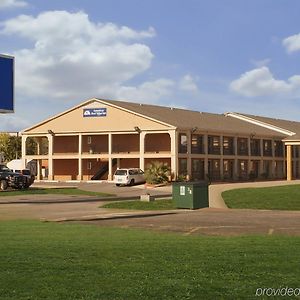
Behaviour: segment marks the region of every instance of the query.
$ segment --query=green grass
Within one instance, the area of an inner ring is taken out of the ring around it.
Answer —
[[[108,300],[131,299],[254,299],[256,289],[262,287],[299,287],[300,269],[300,237],[265,236],[229,237],[184,236],[176,234],[166,234],[147,231],[109,228],[87,225],[47,223],[15,221],[11,222],[0,222],[0,300],[23,299],[103,299]]]
[[[50,194],[71,195],[77,195],[98,196],[112,196],[112,194],[103,193],[86,191],[75,188],[30,188],[26,190],[12,190],[4,191],[0,192],[0,196],[12,196],[25,195],[46,194]]]
[[[172,199],[165,199],[161,200],[157,200],[150,202],[146,202],[138,200],[133,200],[117,202],[108,203],[100,207],[103,208],[123,209],[142,210],[171,210],[176,209],[175,205]]]
[[[285,186],[270,187],[260,188],[248,188],[231,190],[223,192],[222,196],[226,204],[230,208],[258,209],[281,210],[300,210],[300,185],[287,185]]]

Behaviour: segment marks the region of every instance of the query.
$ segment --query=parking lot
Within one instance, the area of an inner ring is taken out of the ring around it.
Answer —
[[[126,228],[138,228],[168,232],[177,232],[186,235],[195,235],[199,234],[210,235],[235,235],[256,234],[271,235],[275,234],[294,235],[300,236],[300,211],[244,210],[240,209],[208,208],[197,210],[178,210],[154,212],[108,209],[100,208],[103,204],[113,200],[87,196],[33,195],[24,196],[0,197],[0,220],[25,219],[33,219],[45,221],[78,222],[85,224],[93,224],[97,226],[114,226]],[[116,187],[110,183],[101,183],[95,184],[81,183],[77,184],[73,183],[64,184],[54,183],[47,183],[48,187],[76,186],[92,191],[98,191],[115,194],[119,197],[136,197],[147,192],[153,195],[166,196],[170,194],[170,187],[163,187],[152,189],[145,189],[143,185],[131,187]],[[224,190],[226,185],[216,185],[216,190]],[[39,183],[34,186],[44,186],[46,183]]]

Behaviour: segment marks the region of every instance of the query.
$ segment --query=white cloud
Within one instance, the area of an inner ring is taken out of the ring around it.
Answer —
[[[179,84],[179,88],[180,90],[190,92],[195,93],[199,92],[198,85],[197,87],[196,81],[191,75],[187,74],[180,80]]]
[[[288,53],[297,52],[295,51],[300,51],[300,32],[299,34],[293,35],[286,38],[282,41],[283,46],[285,47]]]
[[[28,3],[24,1],[16,0],[0,0],[0,9],[12,8],[19,7],[24,7],[28,5]]]
[[[231,82],[230,87],[232,91],[244,96],[252,97],[259,96],[273,96],[282,95],[290,97],[295,97],[300,95],[300,75],[296,75],[289,78],[285,81],[275,79],[269,68],[264,66],[260,68],[254,69],[243,74],[242,74],[240,78]]]
[[[152,37],[156,34],[153,28],[143,31],[137,31],[126,26],[121,27],[111,23],[92,23],[84,12],[70,13],[66,11],[51,11],[42,13],[36,17],[22,15],[1,23],[1,34],[20,36],[27,39],[33,43],[32,48],[17,50],[14,54],[16,58],[16,86],[19,94],[32,97],[45,97],[67,99],[74,98],[79,99],[95,96],[104,96],[117,93],[115,92],[124,82],[149,69],[153,56],[152,52],[148,46],[139,42],[143,39]]]
[[[146,82],[136,87],[130,86],[123,86],[118,90],[117,97],[119,99],[142,102],[158,102],[162,98],[168,96],[172,94],[174,90],[175,82],[171,80],[162,78],[160,79]]]

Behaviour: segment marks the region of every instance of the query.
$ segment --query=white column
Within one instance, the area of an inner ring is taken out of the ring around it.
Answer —
[[[42,176],[41,171],[41,160],[39,159],[37,159],[37,166],[36,164],[37,172],[37,180],[41,180],[42,179],[41,174]]]
[[[292,179],[292,147],[291,145],[287,145],[286,152],[287,160],[286,167],[287,181],[291,181]]]
[[[174,180],[176,180],[178,176],[178,134],[176,130],[171,130],[173,131],[169,131],[169,133],[171,141],[171,173]]]
[[[27,137],[26,135],[22,135],[22,168],[25,169],[26,167],[26,141]]]
[[[81,180],[82,180],[82,134],[79,134],[78,139],[78,178],[76,179]]]
[[[109,133],[108,136],[108,167],[109,165],[108,174],[108,180],[112,180],[113,176],[112,171],[112,144],[113,138],[111,133]]]
[[[145,132],[141,132],[139,135],[139,153],[140,151],[139,157],[140,155],[139,161],[139,165],[140,169],[144,171],[145,169],[145,140],[146,134]]]
[[[53,169],[53,135],[49,134],[48,135],[48,153],[48,180],[53,180],[54,176]]]

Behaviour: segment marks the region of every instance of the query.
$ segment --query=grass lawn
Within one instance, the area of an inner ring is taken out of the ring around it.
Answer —
[[[103,206],[100,207],[103,208],[109,208],[122,209],[143,210],[171,210],[176,209],[175,205],[172,199],[164,199],[160,200],[156,200],[151,202],[146,202],[138,200],[133,200],[117,202],[108,203]]]
[[[283,210],[300,210],[300,185],[287,185],[285,186],[270,187],[258,188],[247,188],[231,190],[223,192],[222,196],[226,204],[230,208],[258,209]]]
[[[72,195],[78,195],[99,196],[112,196],[112,194],[103,193],[86,191],[75,188],[30,188],[26,190],[12,190],[2,191],[0,192],[0,196],[13,196],[24,195],[45,194],[51,194]]]
[[[0,299],[103,299],[107,300],[114,299],[228,299],[254,299],[257,288],[299,287],[300,269],[300,237],[261,236],[235,237],[221,237],[187,236],[146,231],[72,224],[41,223],[32,221],[0,222]]]

